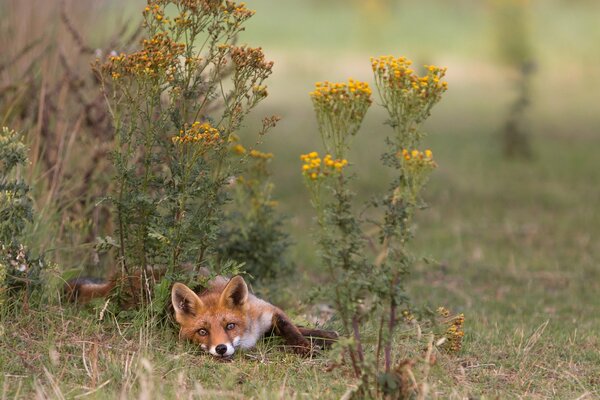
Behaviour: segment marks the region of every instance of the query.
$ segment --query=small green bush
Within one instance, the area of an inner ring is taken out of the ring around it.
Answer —
[[[234,188],[234,207],[226,213],[219,241],[219,253],[222,258],[234,260],[239,263],[244,263],[244,270],[250,274],[256,281],[267,282],[290,271],[292,265],[287,258],[287,251],[291,243],[290,239],[284,228],[285,218],[277,212],[277,202],[273,200],[273,185],[270,180],[269,165],[273,157],[273,153],[265,153],[255,150],[247,151],[243,146],[238,144],[234,148],[234,152],[243,157],[247,157],[247,171],[233,182]]]
[[[42,259],[31,256],[22,242],[23,231],[33,219],[33,206],[30,194],[31,187],[20,177],[20,168],[27,162],[27,148],[23,143],[19,134],[13,130],[3,127],[0,133],[0,305],[9,300],[21,299],[27,304],[31,291],[41,286],[40,272],[46,267]]]

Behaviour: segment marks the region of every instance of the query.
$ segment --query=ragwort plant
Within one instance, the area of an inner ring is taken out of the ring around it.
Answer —
[[[428,65],[425,76],[418,76],[411,68],[411,60],[386,56],[371,60],[376,86],[383,106],[389,114],[388,124],[393,128],[393,134],[386,138],[387,150],[381,158],[384,165],[394,170],[394,177],[385,193],[372,200],[370,204],[381,211],[379,219],[364,220],[354,212],[350,186],[356,175],[349,172],[348,152],[352,137],[356,134],[371,103],[371,89],[367,83],[350,80],[346,83],[318,82],[311,95],[323,144],[326,154],[322,157],[316,152],[302,155],[302,172],[317,214],[320,235],[319,239],[323,261],[332,281],[331,298],[349,340],[341,343],[349,356],[356,377],[360,383],[356,392],[357,397],[377,398],[401,396],[399,388],[405,378],[400,373],[398,355],[392,352],[394,333],[400,320],[399,309],[409,303],[403,288],[403,279],[414,261],[406,246],[410,239],[412,218],[417,209],[424,206],[419,194],[436,165],[431,150],[420,151],[418,147],[423,136],[421,126],[446,90],[445,69]],[[378,331],[375,353],[364,351],[364,333],[361,328],[370,316],[378,324]],[[378,250],[369,256],[365,229],[369,223],[377,227]]]
[[[246,116],[268,94],[264,83],[271,73],[273,63],[266,60],[261,48],[233,45],[243,25],[254,13],[242,3],[218,0],[149,0],[143,12],[146,35],[141,50],[133,53],[112,55],[105,63],[97,62],[95,69],[103,83],[109,108],[114,121],[116,146],[112,156],[116,171],[116,191],[109,199],[116,207],[118,240],[105,239],[102,244],[113,243],[117,246],[123,277],[141,276],[144,290],[137,294],[131,281],[122,284],[130,287],[136,303],[147,303],[154,291],[160,308],[168,302],[168,289],[173,280],[193,279],[201,267],[206,267],[212,272],[221,272],[215,262],[219,226],[228,197],[226,190],[228,178],[243,172],[243,163],[230,152],[231,142]],[[149,271],[156,266],[167,266],[166,278],[153,290]],[[266,118],[261,135],[273,126],[273,118]],[[182,276],[184,264],[192,271],[192,278]]]

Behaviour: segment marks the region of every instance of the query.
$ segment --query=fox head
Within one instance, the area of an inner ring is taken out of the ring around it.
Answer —
[[[216,357],[223,358],[231,357],[240,343],[248,325],[247,316],[248,288],[242,276],[235,276],[223,287],[210,289],[199,296],[185,285],[180,283],[175,283],[172,289],[172,303],[174,307],[176,320],[180,326],[180,336],[196,343],[204,350]]]

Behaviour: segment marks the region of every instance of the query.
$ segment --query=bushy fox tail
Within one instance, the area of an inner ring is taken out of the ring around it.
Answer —
[[[86,303],[92,300],[92,299],[106,297],[116,285],[116,279],[112,278],[108,280],[95,278],[81,277],[82,278],[77,278],[67,281],[64,287],[64,292],[68,301],[82,303]]]
[[[96,298],[100,298],[108,296],[112,290],[116,287],[119,282],[127,282],[125,291],[129,297],[131,302],[128,306],[133,306],[142,290],[146,288],[145,279],[152,279],[159,280],[164,274],[166,269],[158,267],[152,268],[148,267],[145,275],[138,270],[130,276],[123,275],[119,272],[113,272],[108,279],[81,277],[70,280],[65,284],[64,293],[69,301],[81,303],[86,303]]]
[[[129,277],[118,272],[113,272],[108,279],[104,279],[84,277],[77,278],[67,281],[64,287],[64,293],[69,301],[81,303],[86,303],[96,298],[106,297],[116,287],[119,282],[127,281],[125,291],[130,298],[126,307],[134,306],[142,291],[146,289],[145,279],[153,279],[157,281],[165,275],[166,269],[160,266],[146,267],[145,275],[140,270],[136,270]],[[210,273],[208,269],[201,267],[197,272],[199,276],[209,277]],[[181,265],[181,270],[186,271],[192,271],[194,267],[192,263],[185,263]]]

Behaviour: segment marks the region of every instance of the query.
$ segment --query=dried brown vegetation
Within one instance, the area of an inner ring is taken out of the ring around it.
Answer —
[[[94,238],[110,228],[108,210],[104,207],[95,207],[98,200],[105,194],[110,183],[108,171],[111,167],[107,156],[112,145],[113,129],[98,82],[90,68],[90,63],[99,58],[106,58],[111,52],[128,50],[137,46],[139,34],[138,25],[125,19],[93,38],[92,33],[108,25],[106,20],[99,20],[98,16],[103,14],[107,20],[113,9],[111,2],[51,0],[35,7],[26,1],[10,0],[3,3],[0,8],[7,17],[0,20],[0,49],[4,56],[0,68],[0,121],[25,134],[31,148],[29,173],[41,195],[37,197],[37,208],[47,218],[58,218],[55,225],[56,232],[41,232],[43,247],[48,248],[57,243],[74,245],[91,242]],[[68,250],[80,253],[78,259],[99,262],[88,250]]]

